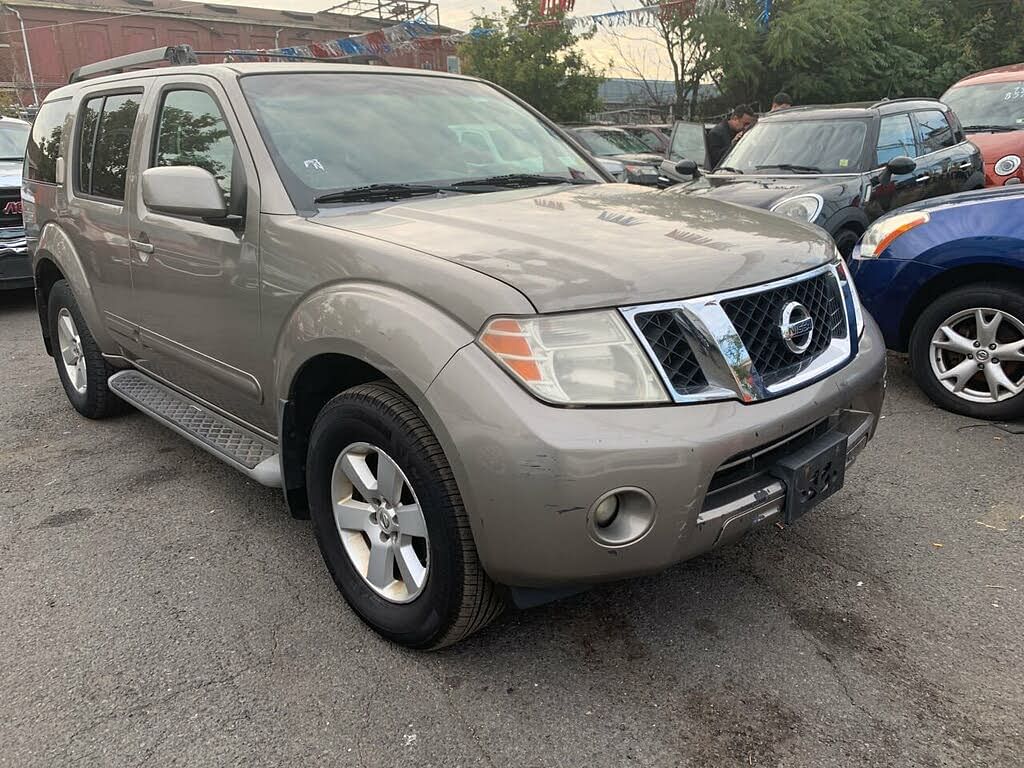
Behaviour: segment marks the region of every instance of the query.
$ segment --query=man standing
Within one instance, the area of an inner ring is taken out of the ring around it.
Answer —
[[[773,112],[781,109],[785,109],[792,106],[792,99],[788,93],[784,92],[780,92],[773,97],[771,109],[769,110]]]
[[[733,109],[731,113],[708,133],[708,158],[709,168],[714,169],[728,153],[736,140],[742,133],[752,126],[756,118],[754,111],[748,105],[740,105]]]

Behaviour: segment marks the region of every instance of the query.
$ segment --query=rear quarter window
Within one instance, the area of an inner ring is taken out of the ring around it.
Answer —
[[[26,152],[25,177],[30,180],[51,184],[57,184],[56,171],[57,159],[61,156],[63,135],[72,103],[70,99],[64,99],[44,103],[36,116],[32,128]]]

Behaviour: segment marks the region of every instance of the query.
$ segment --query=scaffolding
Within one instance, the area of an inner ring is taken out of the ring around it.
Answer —
[[[354,17],[373,18],[383,22],[399,23],[403,21],[418,20],[436,26],[440,26],[439,8],[436,2],[429,0],[348,0],[325,9],[322,13],[336,13]]]

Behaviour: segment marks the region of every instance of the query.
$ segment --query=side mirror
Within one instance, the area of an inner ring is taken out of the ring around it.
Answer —
[[[676,173],[683,176],[689,176],[693,178],[696,178],[700,176],[699,168],[696,162],[692,160],[683,160],[676,164],[675,169]]]
[[[910,157],[904,156],[898,156],[889,160],[885,167],[894,175],[903,175],[912,173],[916,168],[916,161]]]
[[[146,206],[153,211],[171,215],[210,219],[225,219],[228,215],[227,204],[223,193],[215,177],[207,170],[194,166],[172,166],[146,169],[142,175],[143,200]]]

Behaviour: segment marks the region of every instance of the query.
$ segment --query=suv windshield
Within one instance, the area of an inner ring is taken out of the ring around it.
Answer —
[[[762,121],[749,130],[720,165],[747,173],[849,173],[861,171],[868,124],[864,119],[801,120]]]
[[[638,138],[620,129],[579,129],[574,132],[582,142],[595,156],[608,157],[629,153],[650,154],[651,150],[645,143]]]
[[[942,100],[953,110],[966,130],[1003,130],[1024,129],[1024,80],[1020,81],[961,86],[947,91]]]
[[[0,160],[23,160],[30,132],[30,126],[19,123],[6,123],[0,123]]]
[[[503,176],[543,175],[577,182],[585,180],[601,181],[600,175],[575,150],[533,114],[485,83],[451,77],[343,73],[290,75],[254,75],[241,78],[242,87],[278,169],[297,207],[311,211],[316,198],[329,197],[331,193],[376,185],[449,185],[459,182]]]
[[[696,161],[701,167],[706,165],[706,149],[704,128],[701,124],[680,122],[674,126],[668,156],[671,161],[680,161],[686,159]]]

